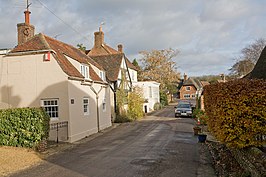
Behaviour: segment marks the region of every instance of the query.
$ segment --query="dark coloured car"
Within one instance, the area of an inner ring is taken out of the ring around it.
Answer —
[[[185,116],[186,117],[192,117],[192,109],[191,104],[187,103],[179,103],[175,108],[175,117]]]

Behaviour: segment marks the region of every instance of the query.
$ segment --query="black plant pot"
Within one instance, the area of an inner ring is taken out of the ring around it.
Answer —
[[[198,137],[198,141],[201,143],[205,143],[207,136],[206,134],[199,134]]]

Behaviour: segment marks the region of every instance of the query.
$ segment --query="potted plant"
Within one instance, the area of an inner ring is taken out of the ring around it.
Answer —
[[[206,143],[205,142],[207,138],[207,135],[203,133],[199,133],[198,136],[198,142],[202,143]]]
[[[193,127],[194,135],[198,135],[201,131],[201,127],[197,125]]]

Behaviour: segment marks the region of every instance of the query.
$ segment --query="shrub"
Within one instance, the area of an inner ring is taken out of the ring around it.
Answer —
[[[129,119],[136,120],[142,118],[144,114],[143,111],[143,107],[144,99],[142,97],[142,90],[140,88],[136,87],[135,87],[132,92],[131,91],[128,95],[128,115]]]
[[[162,105],[163,106],[167,106],[168,105],[168,101],[167,94],[165,92],[161,91],[160,92],[160,102]]]
[[[162,104],[157,102],[157,103],[154,104],[154,110],[158,110],[162,109]]]
[[[205,87],[205,91],[204,96],[205,109],[208,117],[207,122],[210,129],[216,137],[217,139],[231,147],[241,148],[253,146],[260,146],[265,143],[265,139],[259,141],[258,136],[262,135],[266,135],[266,127],[265,129],[266,121],[266,80],[249,80],[241,79],[224,83],[209,85]]]
[[[123,112],[119,112],[121,113],[117,115],[115,121],[113,122],[118,123],[132,122],[133,120],[128,117],[126,112],[125,111],[121,111]]]
[[[0,145],[21,147],[25,147],[36,148],[41,141],[47,139],[49,135],[49,123],[50,119],[48,114],[44,110],[40,108],[19,108],[15,109],[0,110]]]

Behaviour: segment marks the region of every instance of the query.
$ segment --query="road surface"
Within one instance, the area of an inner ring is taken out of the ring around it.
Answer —
[[[116,128],[103,134],[92,140],[78,144],[72,148],[51,156],[43,163],[35,167],[13,175],[15,177],[106,177],[192,177],[203,176],[201,177],[215,176],[211,165],[205,155],[206,151],[205,145],[197,143],[197,138],[193,134],[193,120],[189,118],[174,118],[174,106],[169,106],[164,109],[159,111],[152,115],[146,116],[143,120],[131,123],[121,124]]]

